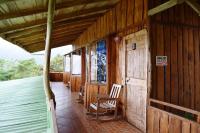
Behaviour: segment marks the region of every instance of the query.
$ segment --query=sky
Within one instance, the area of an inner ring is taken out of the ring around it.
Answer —
[[[42,51],[34,53],[30,53],[26,51],[18,46],[7,41],[1,38],[0,39],[0,59],[13,60],[22,60],[26,59],[35,58],[35,59],[38,64],[43,64],[43,57],[44,51]],[[52,49],[51,54],[51,58],[59,54],[62,55],[63,55],[70,52],[72,50],[72,46],[70,45],[66,46],[65,46],[57,48]]]

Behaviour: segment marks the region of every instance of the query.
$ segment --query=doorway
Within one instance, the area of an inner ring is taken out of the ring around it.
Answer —
[[[126,97],[126,117],[128,121],[129,122],[141,130],[141,131],[146,132],[146,119],[147,99],[147,80],[148,74],[147,76],[148,68],[148,53],[147,30],[145,29],[127,36],[123,39],[125,46],[125,69]]]

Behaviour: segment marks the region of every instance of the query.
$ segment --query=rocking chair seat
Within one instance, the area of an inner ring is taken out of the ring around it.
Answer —
[[[109,103],[100,103],[99,107],[104,109],[111,110],[115,110],[115,106]],[[91,103],[90,106],[92,108],[95,110],[97,110],[97,103]]]

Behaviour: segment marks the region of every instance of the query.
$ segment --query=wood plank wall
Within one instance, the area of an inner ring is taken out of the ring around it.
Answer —
[[[143,27],[147,25],[147,0],[121,0],[116,6],[106,13],[101,17],[84,32],[75,42],[75,48],[82,47],[91,43],[95,41],[103,38],[109,35],[118,33],[129,34],[134,29],[137,27]]]
[[[79,75],[71,75],[70,78],[70,87],[72,92],[80,92],[81,82],[81,76]]]
[[[152,78],[152,90],[151,97],[164,101],[178,105],[193,109],[200,111],[200,64],[199,49],[200,51],[200,18],[189,6],[185,4],[181,4],[169,9],[150,18],[150,42],[151,46]],[[164,67],[156,67],[156,55],[166,55],[168,58],[168,64],[166,70],[166,89],[164,86]],[[159,1],[150,1],[149,4],[150,8],[154,7],[159,4]]]
[[[84,47],[91,44],[96,41],[104,38],[108,39],[108,50],[109,48],[108,55],[108,83],[100,93],[109,93],[110,90],[113,83],[123,84],[122,83],[122,69],[121,62],[123,54],[123,52],[121,48],[123,44],[122,43],[116,44],[114,40],[114,37],[118,36],[122,37],[147,27],[148,20],[147,15],[147,0],[121,0],[116,6],[106,13],[101,17],[84,32],[75,42],[74,48],[77,49],[81,47]],[[90,97],[96,94],[97,94],[97,85],[91,84],[87,81],[86,84],[86,97],[85,99],[86,103],[86,107],[93,99]]]
[[[85,88],[87,88],[85,91],[85,97],[84,101],[87,101],[85,102],[84,103],[85,107],[88,108],[90,104],[90,103],[95,102],[97,101],[96,96],[96,95],[98,91],[98,86],[95,84],[86,83],[85,86]],[[99,88],[100,94],[107,94],[107,86],[105,85],[101,85]]]
[[[63,82],[64,84],[68,84],[69,81],[70,83],[70,72],[63,72]]]
[[[55,82],[62,82],[63,80],[63,72],[50,72],[50,81]]]

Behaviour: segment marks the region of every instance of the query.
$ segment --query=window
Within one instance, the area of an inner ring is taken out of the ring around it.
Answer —
[[[72,55],[72,74],[76,75],[80,75],[81,73],[81,56],[79,55]]]
[[[107,77],[106,66],[107,62],[106,55],[107,54],[106,51],[106,44],[105,40],[101,40],[103,41],[99,41],[96,45],[92,46],[91,51],[91,82],[106,83],[106,75]]]
[[[70,72],[70,56],[68,55],[66,56],[65,57],[65,69],[64,67],[65,71],[66,72]]]

